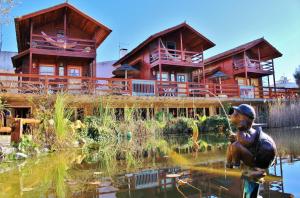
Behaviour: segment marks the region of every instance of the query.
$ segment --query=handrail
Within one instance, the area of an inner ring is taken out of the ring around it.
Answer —
[[[248,61],[247,62],[244,58],[240,58],[242,59],[233,60],[233,69],[236,70],[244,69],[245,67],[249,68],[253,68],[257,70],[260,70],[273,72],[273,62],[271,60],[265,61],[261,61],[254,59],[248,59]]]
[[[67,36],[62,38],[56,36],[48,35],[36,34],[32,34],[32,40],[30,44],[31,49],[32,48],[42,49],[53,50],[60,50],[71,52],[81,52],[86,53],[95,52],[96,50],[96,44],[95,40],[72,38]]]
[[[151,64],[157,61],[166,61],[179,62],[191,64],[196,64],[203,63],[204,58],[203,57],[203,52],[186,51],[186,50],[180,51],[182,50],[178,50],[163,48],[158,49],[156,48],[150,52],[150,62]]]
[[[222,97],[235,98],[242,98],[246,92],[248,98],[291,98],[298,97],[299,90],[292,88],[276,87],[254,86],[240,86],[236,84],[199,83],[195,82],[182,82],[170,81],[150,80],[134,79],[112,78],[84,77],[60,76],[53,76],[33,74],[22,74],[0,73],[0,93],[25,94],[36,94],[40,95],[45,94],[52,94],[61,91],[73,94],[80,94],[103,95],[109,94],[114,95],[150,96],[159,96],[202,97],[209,97],[213,96],[212,94]]]

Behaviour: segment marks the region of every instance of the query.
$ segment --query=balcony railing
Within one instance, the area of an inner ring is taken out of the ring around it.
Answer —
[[[52,36],[46,35],[45,33],[43,34],[33,34],[32,37],[31,48],[36,49],[53,50],[61,52],[73,52],[89,54],[90,53],[95,53],[95,41],[93,40],[82,39],[78,39],[66,37],[61,38],[56,36]]]
[[[153,50],[150,54],[150,64],[155,65],[160,64],[158,63],[167,64],[181,64],[184,66],[201,66],[203,63],[203,52],[199,52],[183,51],[170,49],[161,48],[160,50],[158,49]]]
[[[107,78],[74,77],[66,76],[52,76],[21,74],[16,74],[0,73],[0,93],[4,94],[32,94],[37,95],[54,94],[61,91],[69,94],[80,95],[86,94],[89,95],[116,95],[139,96],[151,96],[174,97],[212,97],[214,96],[226,98],[294,98],[298,97],[299,89],[284,88],[244,86],[240,86],[236,84],[227,84],[205,83],[185,82],[163,81],[151,80],[129,79]]]
[[[234,60],[233,66],[233,70],[234,68],[235,72],[239,72],[244,71],[246,67],[249,72],[260,72],[273,73],[273,64],[272,60],[266,61],[261,61],[253,59],[237,59],[239,60]]]

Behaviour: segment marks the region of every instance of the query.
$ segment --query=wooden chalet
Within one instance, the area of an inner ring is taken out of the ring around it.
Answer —
[[[140,71],[140,72],[128,78],[144,80],[142,81],[137,81],[133,82],[133,92],[141,94],[151,95],[151,93],[141,93],[141,90],[136,89],[143,88],[147,84],[155,84],[154,80],[162,82],[159,89],[160,93],[159,95],[172,96],[179,95],[183,95],[187,96],[185,87],[186,87],[185,83],[193,81],[192,71],[204,70],[204,51],[216,45],[185,22],[178,25],[157,33],[149,37],[130,52],[117,61],[114,65],[118,68],[121,65],[128,64]],[[120,78],[124,76],[116,76]]]
[[[134,66],[140,71],[139,75],[131,76],[137,79],[152,80],[173,81],[178,81],[183,82],[192,81],[191,73],[195,70],[203,69],[204,61],[203,52],[216,45],[209,40],[185,22],[178,25],[152,35],[123,57],[114,64],[116,66],[123,64],[128,64]]]
[[[68,3],[64,3],[55,6],[22,16],[15,19],[15,24],[18,49],[18,54],[12,58],[13,63],[17,73],[38,75],[45,76],[43,75],[51,76],[92,77],[96,77],[96,50],[105,39],[110,34],[111,30],[99,22],[83,13]],[[52,81],[59,81],[59,78],[52,78]]]
[[[270,87],[270,76],[272,76],[273,82],[274,87],[272,87],[274,93],[276,91],[275,78],[274,59],[283,56],[280,52],[266,40],[264,38],[260,38],[219,54],[216,55],[205,60],[205,69],[204,75],[207,83],[212,83],[223,84],[224,87],[229,84],[233,85],[237,85],[241,92],[244,89],[253,92],[252,96],[248,95],[247,97],[253,97],[253,98],[259,94],[263,97],[262,95],[264,91],[264,86],[269,89]],[[267,86],[263,82],[263,77],[267,77]],[[197,75],[194,76],[197,78]],[[268,92],[270,94],[272,93]]]

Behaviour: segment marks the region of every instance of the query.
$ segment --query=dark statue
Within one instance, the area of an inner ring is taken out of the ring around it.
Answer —
[[[256,117],[255,109],[251,106],[246,104],[242,104],[237,107],[233,107],[233,112],[230,117],[231,123],[236,127],[238,131],[236,133],[232,133],[229,137],[231,143],[228,147],[227,152],[227,163],[226,165],[228,168],[239,167],[241,162],[245,165],[251,170],[247,172],[247,174],[244,170],[244,197],[250,198],[255,197],[259,197],[259,180],[264,177],[265,173],[265,169],[269,168],[274,162],[277,153],[276,146],[272,138],[261,130],[261,127],[255,128],[253,124]]]

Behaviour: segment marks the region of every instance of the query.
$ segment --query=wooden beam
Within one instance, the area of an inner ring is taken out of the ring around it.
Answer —
[[[183,44],[182,31],[180,31],[180,41],[181,55],[181,60],[185,60],[184,55],[183,48]]]
[[[32,48],[32,43],[33,29],[33,23],[31,19],[30,20],[30,48]]]
[[[260,52],[260,48],[258,46],[258,55],[259,65],[259,69],[261,69],[261,61]]]
[[[273,84],[274,88],[275,95],[276,97],[276,84],[275,75],[274,62],[272,58],[272,62],[273,74],[273,80],[274,86]]]
[[[244,61],[245,73],[245,77],[246,81],[245,84],[248,85],[248,71],[247,73],[248,66],[246,60],[246,52],[245,50],[243,55],[244,57]]]
[[[205,74],[205,70],[203,66],[202,72],[203,74],[202,73],[203,77],[203,83],[206,83]]]
[[[28,73],[31,74],[32,72],[32,53],[30,50],[29,57],[29,68]]]
[[[67,8],[65,8],[64,11],[64,36],[66,39],[67,31]]]
[[[161,49],[160,44],[161,38],[159,38],[158,41],[158,46],[159,58],[159,62],[161,61]],[[159,70],[160,82],[162,81],[162,65],[159,63]]]

